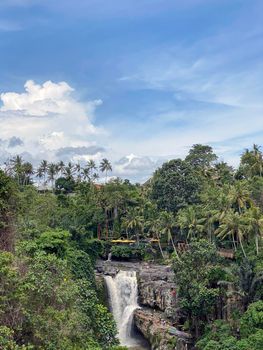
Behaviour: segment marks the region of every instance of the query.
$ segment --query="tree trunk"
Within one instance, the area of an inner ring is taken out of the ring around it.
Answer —
[[[246,259],[246,257],[247,257],[243,246],[242,241],[243,240],[239,239],[240,245],[243,253]]]
[[[176,248],[172,237],[171,236],[171,240],[173,248],[178,260],[181,261]]]
[[[255,240],[256,248],[256,252],[257,256],[259,252],[259,244],[258,240],[259,236],[258,238],[258,233],[256,233]]]
[[[163,260],[164,258],[164,256],[160,241],[160,238],[158,234],[156,234],[158,240],[158,244]]]

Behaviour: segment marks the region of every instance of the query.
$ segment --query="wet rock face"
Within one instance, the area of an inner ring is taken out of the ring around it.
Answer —
[[[172,327],[171,323],[163,318],[163,313],[156,311],[143,309],[135,310],[134,319],[136,326],[144,336],[151,344],[151,350],[189,350],[193,349],[193,344],[191,335],[187,333],[179,331]]]
[[[168,318],[172,318],[174,311],[176,307],[177,298],[176,285],[174,282],[174,275],[170,267],[162,266],[147,266],[138,272],[138,282],[139,304],[145,306],[160,310],[164,312]]]
[[[134,318],[135,325],[148,341],[150,342],[152,350],[171,350],[175,349],[175,342],[173,345],[173,337],[169,333],[169,325],[164,321],[159,313],[152,310],[139,309],[135,311]]]

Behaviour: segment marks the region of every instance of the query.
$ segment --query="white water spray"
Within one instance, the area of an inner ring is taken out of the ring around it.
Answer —
[[[132,271],[119,271],[117,275],[113,278],[110,276],[105,276],[105,279],[108,291],[112,312],[117,325],[118,333],[118,337],[120,341],[121,345],[130,346],[134,346],[138,345],[137,339],[132,337],[132,332],[133,314],[135,309],[139,308],[137,301],[138,293],[138,288],[137,283],[136,272]]]

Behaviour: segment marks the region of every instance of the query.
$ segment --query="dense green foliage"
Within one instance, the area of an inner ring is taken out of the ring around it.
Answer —
[[[98,258],[107,258],[110,252],[112,259],[134,259],[172,263],[175,272],[178,294],[177,307],[181,309],[177,327],[189,331],[199,340],[198,347],[203,350],[216,349],[246,350],[262,348],[263,251],[262,247],[263,225],[263,157],[258,145],[244,152],[238,170],[223,162],[219,162],[211,147],[206,145],[194,145],[184,160],[176,159],[163,164],[144,185],[133,185],[128,180],[112,179],[107,182],[107,177],[113,166],[105,158],[98,167],[105,176],[104,184],[96,184],[98,173],[96,164],[91,160],[86,165],[42,162],[36,170],[19,156],[10,160],[0,173],[0,347],[7,349],[48,349],[82,350],[118,349],[116,326],[111,315],[99,299],[94,274],[94,266]],[[134,240],[132,245],[126,244],[115,245],[110,242],[114,238]]]
[[[248,309],[241,318],[240,323],[240,328],[239,332],[227,322],[217,320],[211,325],[207,327],[206,335],[197,343],[197,348],[201,350],[208,350],[212,349],[221,350],[261,350],[263,347],[263,303],[261,300],[250,305]]]
[[[195,328],[197,337],[199,335],[198,331],[208,322],[214,307],[220,295],[220,288],[217,282],[225,278],[225,273],[223,269],[223,265],[220,258],[216,252],[215,246],[205,240],[201,240],[199,241],[192,241],[188,250],[181,255],[180,259],[175,259],[174,263],[175,277],[180,289],[179,290],[181,297],[180,304],[186,314],[190,329]],[[198,266],[198,269],[194,269],[193,266]]]

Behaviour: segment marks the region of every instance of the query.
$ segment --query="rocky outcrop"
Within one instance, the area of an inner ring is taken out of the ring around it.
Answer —
[[[175,328],[172,325],[169,321],[163,317],[163,313],[153,310],[139,309],[135,311],[134,317],[135,325],[149,342],[150,342],[152,350],[189,350],[193,349],[193,344],[191,335],[187,333],[179,331]]]
[[[177,300],[176,285],[174,282],[174,274],[169,266],[161,266],[153,265],[151,266],[144,266],[138,273],[138,281],[139,303],[144,306],[149,307],[163,311],[168,318],[173,318],[176,307]]]
[[[138,284],[138,289],[139,303],[140,305],[156,309],[165,312],[166,316],[172,318],[176,305],[176,285],[174,282],[174,276],[171,267],[167,266],[143,263],[121,262],[109,261],[99,261],[97,264],[96,269],[99,274],[115,276],[119,270],[132,270],[137,272]]]

